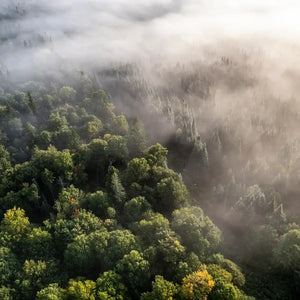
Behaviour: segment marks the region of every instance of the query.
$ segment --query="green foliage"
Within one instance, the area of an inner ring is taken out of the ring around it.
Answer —
[[[59,96],[65,101],[71,101],[74,96],[75,98],[76,92],[73,88],[68,86],[66,86],[62,87],[59,91]]]
[[[19,263],[16,257],[11,251],[10,249],[5,247],[1,247],[0,250],[0,285],[3,286],[8,285],[12,282],[18,277],[18,273],[20,269]]]
[[[128,157],[128,151],[126,143],[124,137],[115,135],[105,134],[104,139],[107,143],[106,151],[107,155],[110,160],[122,163],[126,161]]]
[[[55,247],[57,253],[61,256],[63,251],[66,249],[67,244],[72,242],[75,237],[79,235],[87,235],[91,233],[98,232],[106,231],[101,220],[92,214],[83,210],[79,210],[75,218],[70,220],[64,219],[58,219],[53,224],[48,221],[45,222],[47,229],[52,233],[53,241],[54,249]]]
[[[136,297],[141,294],[142,291],[146,288],[150,278],[150,266],[148,261],[144,259],[140,253],[136,250],[132,250],[129,254],[124,255],[124,256],[116,265],[116,270],[122,277],[124,281],[129,288],[129,291],[132,296]]]
[[[82,145],[78,152],[75,155],[75,159],[80,167],[87,171],[89,176],[89,180],[96,180],[97,184],[99,184],[101,175],[104,176],[104,168],[106,168],[107,160],[108,160],[106,148],[107,148],[107,142],[102,139],[95,139],[87,145]],[[82,176],[82,174],[79,175]]]
[[[160,181],[157,185],[157,190],[159,199],[157,205],[158,208],[163,211],[172,212],[174,209],[179,208],[183,206],[188,202],[188,198],[189,198],[187,190],[185,186],[182,182],[179,181],[175,181],[173,178],[169,177],[170,178],[165,178]]]
[[[85,98],[83,102],[84,107],[86,108],[88,112],[96,114],[102,120],[106,123],[110,124],[114,118],[115,116],[112,110],[113,106],[109,103],[108,102],[108,96],[105,91],[101,90],[97,90],[99,91],[94,92],[92,98]]]
[[[46,231],[41,228],[33,228],[31,232],[29,233],[25,242],[25,249],[27,253],[27,257],[30,258],[37,259],[51,257],[52,243],[52,238],[51,234],[47,231]]]
[[[130,161],[129,162],[127,166],[125,181],[129,184],[136,182],[136,183],[140,183],[148,178],[149,174],[148,173],[150,169],[150,167],[147,162],[148,161],[144,158],[135,158]]]
[[[239,294],[239,290],[230,283],[219,282],[216,286],[212,291],[210,295],[209,294],[209,299],[216,300],[236,300],[240,299]]]
[[[14,291],[7,287],[3,286],[1,286],[0,289],[0,299],[5,300],[13,300],[13,296],[12,296]]]
[[[43,261],[25,260],[23,267],[23,274],[21,284],[21,291],[25,299],[29,299],[35,296],[37,292],[50,283],[56,280],[57,268],[56,264],[50,261],[49,262]]]
[[[64,253],[64,261],[67,268],[72,275],[73,276],[85,275],[86,276],[95,276],[104,269],[108,263],[107,260],[108,259],[106,254],[107,248],[108,238],[109,236],[107,232],[102,230],[103,231],[96,231],[88,235],[83,234],[75,237],[75,238],[72,242],[68,244],[66,251]]]
[[[7,151],[3,145],[0,145],[0,175],[7,169],[11,167],[10,158],[9,152]]]
[[[78,148],[80,143],[79,138],[79,136],[76,131],[72,128],[66,127],[67,128],[63,128],[59,131],[52,134],[52,140],[54,145],[60,150],[65,149],[69,149],[74,152],[74,149]]]
[[[218,254],[215,255],[214,254],[210,260],[214,263],[218,264],[224,269],[232,275],[232,280],[233,284],[239,287],[242,287],[245,283],[245,277],[238,266],[235,263],[228,259],[225,259],[222,255]]]
[[[89,118],[91,120],[84,125],[80,131],[80,135],[81,135],[83,139],[87,140],[91,140],[99,137],[103,132],[103,130],[104,130],[102,121],[95,116],[94,115]]]
[[[133,198],[129,201],[125,203],[124,210],[124,216],[129,224],[130,223],[131,223],[139,221],[144,215],[147,211],[151,210],[151,206],[147,200],[146,201],[145,197],[139,196],[140,197]]]
[[[220,265],[215,264],[211,264],[207,266],[207,271],[212,275],[214,282],[215,280],[215,285],[212,290],[208,298],[217,300],[218,299],[232,299],[230,300],[238,299],[242,299],[241,294],[237,287],[235,287],[232,283],[232,279],[233,277],[231,273],[220,267]]]
[[[64,83],[50,75],[46,83],[32,82],[18,85],[18,90],[6,83],[0,91],[0,227],[0,298],[22,300],[127,299],[251,299],[236,287],[241,288],[245,282],[244,276],[237,265],[221,256],[211,254],[222,251],[240,259],[247,269],[254,266],[259,270],[246,280],[251,283],[244,288],[259,299],[272,299],[272,294],[266,288],[274,278],[274,290],[280,299],[290,299],[285,291],[297,286],[298,256],[297,225],[286,225],[291,221],[283,208],[282,201],[290,194],[282,192],[282,198],[276,190],[287,190],[288,181],[271,188],[255,185],[255,180],[247,177],[253,171],[236,173],[236,165],[243,165],[242,159],[222,151],[233,148],[233,140],[238,139],[235,132],[231,138],[224,128],[220,128],[210,137],[199,139],[194,116],[176,100],[166,108],[161,102],[155,108],[166,110],[170,122],[158,121],[159,130],[170,151],[170,165],[176,166],[176,172],[167,167],[168,150],[158,143],[147,148],[143,124],[137,119],[126,119],[125,115],[114,115],[114,107],[104,90],[93,91],[94,82],[83,73],[75,72],[69,76],[63,73]],[[222,245],[220,231],[198,206],[188,207],[191,200],[194,205],[199,202],[212,218],[218,213],[218,225],[229,223],[226,238],[239,238],[232,248]],[[253,281],[262,270],[268,273],[261,294],[251,290],[251,286],[257,286]],[[297,178],[297,159],[289,162],[292,167],[286,178]],[[178,78],[174,81],[180,81],[191,92],[190,79]],[[237,250],[241,244],[248,245],[242,255]],[[232,167],[233,171],[230,180],[224,174]],[[192,201],[182,178],[189,183]],[[155,136],[151,128],[147,133],[154,142]],[[245,190],[245,183],[251,182],[252,186]],[[226,153],[221,161],[217,156]],[[243,239],[238,235],[242,227]],[[237,160],[233,167],[231,157]],[[148,94],[142,95],[147,102]],[[214,169],[218,162],[221,168]],[[214,188],[214,182],[221,184]],[[136,112],[129,111],[131,117]],[[165,139],[165,129],[169,138]],[[130,74],[126,67],[124,73]],[[238,224],[242,219],[244,226]],[[283,283],[275,288],[277,282]]]
[[[65,117],[61,117],[59,113],[57,111],[56,113],[52,113],[49,118],[48,125],[48,130],[51,132],[53,132],[61,130],[68,125],[67,121]]]
[[[225,283],[231,283],[232,281],[232,276],[229,272],[224,269],[222,269],[219,265],[215,264],[211,264],[207,266],[207,270],[211,275],[216,283],[222,282]]]
[[[37,137],[37,142],[38,146],[42,148],[42,149],[46,149],[50,146],[52,138],[52,133],[46,130],[42,130]]]
[[[104,258],[107,265],[107,256],[104,255],[107,250],[109,235],[107,231],[99,219],[91,214],[83,212],[80,212],[76,218],[74,226],[69,235],[70,241],[67,245],[64,254],[64,261],[67,268],[73,275],[90,275],[95,273],[98,274],[104,265]]]
[[[7,124],[7,133],[10,138],[12,138],[14,136],[20,136],[23,130],[23,126],[22,121],[20,118],[14,118],[10,120],[9,120]]]
[[[24,209],[28,212],[30,212],[38,205],[39,201],[38,189],[36,184],[32,184],[30,185],[27,183],[23,183],[21,188],[18,192],[12,191],[8,192],[4,197],[0,199],[0,204],[2,208],[6,210],[16,206]]]
[[[131,155],[131,157],[140,157],[144,152],[146,148],[146,142],[144,129],[143,125],[140,121],[136,119],[130,127],[128,136],[127,137],[127,145],[129,152]]]
[[[272,252],[278,242],[278,234],[276,229],[269,225],[260,225],[262,226],[255,227],[249,235],[250,238],[248,244],[249,252],[245,254],[251,257],[249,257],[252,261],[255,257],[253,264],[260,266],[264,264],[266,265],[270,265],[272,257]],[[252,257],[250,256],[252,253]]]
[[[160,239],[164,237],[166,232],[170,230],[169,226],[169,222],[167,218],[165,218],[162,214],[156,213],[154,213],[150,211],[150,212],[146,214],[145,219],[142,220],[138,223],[137,230],[138,235],[141,239],[145,245],[155,245]]]
[[[85,209],[80,209],[80,210],[76,212],[76,215],[72,222],[74,227],[72,228],[72,232],[77,235],[82,234],[88,234],[92,233],[96,231],[106,231],[103,224],[102,220],[93,214],[84,210]]]
[[[121,300],[126,299],[127,290],[126,286],[122,283],[122,277],[114,272],[115,271],[107,271],[109,272],[105,272],[98,278],[96,282],[97,286],[97,299],[102,300],[114,300],[112,299]]]
[[[95,258],[90,240],[88,236],[83,234],[75,237],[74,241],[68,244],[67,248],[64,254],[64,261],[67,268],[69,272],[71,272],[72,276],[80,275],[87,275],[91,267],[95,263]]]
[[[57,283],[53,283],[55,284],[50,284],[50,285],[44,288],[37,293],[37,295],[36,299],[39,300],[61,300],[63,296],[63,290],[59,287]]]
[[[108,211],[107,211],[110,205],[110,202],[108,196],[105,192],[101,191],[97,191],[97,192],[87,195],[81,202],[81,206],[86,209],[91,211],[92,212],[96,215],[102,218],[106,218],[108,215]]]
[[[55,208],[57,212],[57,217],[60,218],[67,218],[74,217],[76,213],[80,206],[80,203],[84,195],[83,191],[79,190],[72,185],[70,187],[66,188],[64,188],[60,194],[58,199],[55,204]]]
[[[60,178],[62,186],[65,181],[69,182],[72,179],[73,163],[71,155],[69,150],[58,151],[55,147],[51,146],[46,150],[41,150],[35,149],[34,153],[32,157],[32,166],[39,170],[49,169],[48,170],[54,173],[55,178]]]
[[[128,123],[125,116],[124,115],[120,115],[116,117],[115,117],[112,122],[111,127],[110,129],[113,134],[118,135],[124,136],[128,133],[129,127]]]
[[[278,244],[274,250],[274,259],[278,265],[282,266],[283,268],[284,269],[288,271],[295,270],[300,266],[300,230],[295,229],[289,231],[282,236],[281,236],[279,241]]]
[[[171,169],[169,169],[162,167],[158,166],[154,166],[152,169],[151,179],[156,183],[161,181],[162,179],[171,177],[176,181],[180,181],[181,179],[179,175]]]
[[[108,262],[112,267],[115,263],[115,262],[122,258],[125,254],[127,254],[132,250],[134,250],[138,248],[136,237],[128,230],[114,230],[109,233],[108,242],[108,253],[107,251]]]
[[[198,207],[188,207],[173,211],[173,219],[171,224],[171,228],[177,233],[178,233],[182,240],[184,245],[191,251],[195,253],[200,256],[202,256],[216,249],[219,244],[221,240],[221,234],[218,228],[213,224],[209,218],[204,216],[202,210]],[[190,234],[185,234],[188,232]]]
[[[180,242],[174,234],[170,233],[168,233],[164,239],[159,240],[158,251],[159,256],[167,263],[176,263],[183,259],[185,255],[185,250],[184,246],[181,245]]]
[[[146,152],[146,158],[148,162],[148,163],[151,167],[154,166],[165,166],[167,159],[168,150],[164,147],[158,143],[148,148]]]
[[[198,270],[200,270],[204,269],[202,264],[198,257],[195,253],[191,252],[190,254],[186,253],[182,258],[181,256],[181,261],[177,262],[175,266],[174,267],[174,281],[179,283],[183,281],[181,280],[188,275]]]
[[[16,245],[15,243],[23,242],[30,230],[30,224],[29,220],[25,215],[25,211],[19,208],[14,207],[14,208],[7,211],[4,215],[4,217],[1,223],[2,234],[2,239],[5,239],[7,243],[17,246]]]
[[[176,296],[178,289],[173,283],[168,281],[163,278],[163,276],[157,275],[155,276],[155,280],[156,281],[152,282],[152,292],[148,292],[143,294],[142,293],[141,300],[170,300],[175,299],[172,297]]]
[[[124,188],[119,177],[119,171],[115,168],[110,166],[107,177],[106,185],[109,195],[113,202],[115,206],[120,206],[122,205],[126,195],[125,192]]]
[[[81,281],[71,280],[70,280],[67,288],[64,290],[63,295],[63,299],[66,300],[94,300],[96,299],[95,294],[96,287],[96,283],[90,280]]]

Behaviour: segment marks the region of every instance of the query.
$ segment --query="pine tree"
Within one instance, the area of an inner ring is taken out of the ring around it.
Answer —
[[[106,186],[108,193],[110,197],[116,206],[120,206],[123,202],[126,196],[124,188],[119,177],[119,172],[115,167],[111,166],[108,171]]]

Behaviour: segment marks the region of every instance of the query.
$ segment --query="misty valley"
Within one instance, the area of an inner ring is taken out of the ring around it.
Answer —
[[[128,299],[179,300],[295,300],[300,298],[300,100],[298,59],[300,47],[294,39],[299,35],[292,21],[279,23],[275,20],[295,20],[294,10],[300,13],[299,5],[287,8],[281,0],[272,5],[246,0],[242,3],[236,1],[156,0],[129,3],[124,0],[66,0],[42,1],[32,0],[14,1],[3,0],[0,4],[0,300],[124,300]],[[282,36],[279,28],[286,30]]]

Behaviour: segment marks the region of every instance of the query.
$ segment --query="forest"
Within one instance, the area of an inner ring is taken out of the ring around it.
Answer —
[[[1,221],[1,299],[256,299],[296,299],[299,285],[299,226],[284,212],[280,194],[273,187],[261,187],[256,184],[245,188],[233,179],[227,186],[214,188],[210,205],[217,207],[224,205],[228,215],[221,220],[211,212],[210,216],[218,222],[218,227],[203,211],[201,205],[209,210],[209,204],[192,195],[202,186],[190,186],[189,191],[184,183],[182,174],[169,168],[169,164],[180,170],[190,150],[191,166],[185,166],[184,177],[192,177],[204,185],[216,162],[209,162],[210,147],[193,135],[193,119],[187,119],[175,133],[168,142],[169,150],[158,143],[150,145],[146,138],[146,131],[140,119],[117,114],[115,106],[106,92],[96,88],[96,83],[81,71],[72,76],[63,76],[65,81],[74,85],[63,85],[59,80],[21,83],[17,89],[6,83],[1,90],[1,170],[0,193]]]
[[[258,43],[256,39],[245,42],[238,34],[238,42],[230,39],[215,46],[203,44],[198,48],[181,37],[188,33],[196,44],[198,32],[182,32],[177,36],[165,23],[188,26],[201,16],[208,23],[206,14],[219,12],[193,0],[143,1],[135,5],[119,0],[114,5],[105,0],[69,1],[4,0],[0,4],[0,299],[7,300],[148,300],[295,300],[300,298],[300,141],[299,129],[300,113],[297,60],[298,46],[283,43],[285,55],[280,61],[282,40],[269,41],[262,49],[276,48],[270,57],[248,45]],[[216,0],[227,25],[227,8]],[[267,18],[262,7],[253,1],[254,8]],[[249,13],[240,8],[239,12],[247,18]],[[167,45],[159,45],[167,38]]]
[[[221,232],[199,207],[192,206],[187,189],[180,174],[167,167],[168,150],[158,143],[147,147],[143,126],[138,119],[128,119],[123,115],[116,115],[106,93],[102,90],[95,90],[91,81],[82,74],[75,88],[54,83],[27,82],[14,91],[1,89],[1,215],[1,299],[170,299],[178,297],[185,299],[205,299],[209,293],[213,299],[234,298],[248,299],[242,289],[245,279],[239,267],[220,253]]]

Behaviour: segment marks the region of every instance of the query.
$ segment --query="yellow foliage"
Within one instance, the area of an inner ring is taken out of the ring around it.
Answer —
[[[182,295],[184,299],[199,300],[205,300],[207,296],[211,291],[215,284],[215,283],[211,275],[205,270],[201,271],[199,270],[183,278],[182,289]]]
[[[30,223],[28,217],[26,217],[25,212],[23,209],[18,208],[14,207],[13,209],[9,209],[4,215],[4,219],[2,221],[3,228],[5,232],[6,232],[10,235],[10,239],[16,240],[20,240],[21,236],[22,236],[28,232],[30,225]]]

